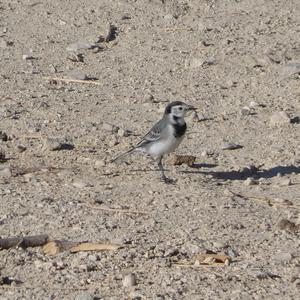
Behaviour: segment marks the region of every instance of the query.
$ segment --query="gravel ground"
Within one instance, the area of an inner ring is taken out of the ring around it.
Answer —
[[[28,248],[18,247],[0,251],[0,299],[157,299],[299,299],[300,277],[299,229],[300,217],[300,124],[299,80],[300,68],[300,2],[296,0],[279,1],[247,0],[161,0],[85,1],[13,1],[1,0],[0,5],[0,196],[0,238],[48,234],[52,239],[76,241],[104,241],[123,245],[121,249],[114,251],[70,253],[66,251],[53,256],[45,255],[40,247]],[[197,156],[195,167],[167,165],[167,175],[177,180],[175,186],[162,183],[157,168],[148,157],[133,155],[120,162],[110,163],[111,159],[137,142],[160,117],[166,104],[177,99],[198,107],[198,115],[187,117],[188,133],[176,154]],[[196,253],[224,253],[230,257],[230,264],[215,266],[192,263]],[[230,151],[232,145],[241,145]]]

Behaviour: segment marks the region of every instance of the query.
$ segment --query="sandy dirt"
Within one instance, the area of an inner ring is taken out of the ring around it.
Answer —
[[[122,245],[121,249],[114,251],[70,253],[66,251],[53,256],[45,255],[40,247],[28,248],[16,247],[0,251],[0,299],[157,299],[299,299],[300,279],[299,227],[300,219],[300,135],[299,130],[300,104],[299,100],[300,44],[300,0],[279,1],[247,0],[143,0],[111,1],[107,0],[67,1],[1,0],[0,5],[0,149],[2,156],[0,167],[0,238],[47,234],[53,239],[76,241],[104,241]],[[162,183],[156,166],[148,157],[133,155],[120,162],[110,163],[111,159],[135,144],[161,116],[168,102],[180,100],[198,107],[198,116],[187,117],[188,129],[187,136],[175,153],[196,156],[196,166],[175,166],[166,162],[167,175],[177,180],[175,186]],[[230,259],[229,264],[215,266],[203,265],[193,259],[197,253],[225,253]],[[237,150],[226,149],[231,144],[242,145]],[[296,226],[284,226],[285,219]],[[109,23],[113,29],[108,36]]]

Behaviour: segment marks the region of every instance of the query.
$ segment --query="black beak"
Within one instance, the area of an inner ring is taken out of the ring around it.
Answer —
[[[197,109],[195,107],[191,105],[187,105],[186,110],[189,111],[194,111]]]

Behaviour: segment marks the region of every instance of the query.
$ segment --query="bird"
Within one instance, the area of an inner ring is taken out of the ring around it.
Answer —
[[[161,179],[166,183],[174,183],[174,180],[165,176],[164,168],[162,162],[164,155],[172,152],[181,144],[186,132],[187,126],[184,118],[187,112],[197,110],[194,106],[186,104],[180,101],[173,101],[166,106],[163,116],[135,146],[111,160],[113,162],[135,152],[142,152],[149,155],[158,162],[158,166],[161,173]]]

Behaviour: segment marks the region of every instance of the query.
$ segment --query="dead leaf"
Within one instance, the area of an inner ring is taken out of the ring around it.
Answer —
[[[47,244],[43,246],[43,252],[48,255],[55,255],[61,252],[70,250],[69,251],[72,253],[74,253],[82,251],[103,251],[108,250],[113,251],[118,249],[122,246],[121,245],[113,244],[97,243],[81,242],[76,242],[61,240],[57,240],[49,242]]]
[[[202,253],[198,254],[188,261],[186,260],[179,261],[174,264],[175,265],[181,267],[197,267],[202,266],[200,267],[211,266],[220,266],[229,265],[231,260],[230,256],[226,255],[222,253],[217,254],[213,253]]]
[[[230,262],[230,257],[224,254],[197,254],[195,264],[206,265],[228,265]]]
[[[43,252],[48,255],[55,255],[59,253],[70,249],[75,246],[79,244],[79,242],[74,242],[62,240],[55,240],[57,241],[53,241],[49,242],[43,246]]]
[[[195,156],[189,155],[175,155],[171,158],[170,163],[173,165],[179,165],[186,164],[190,167],[192,167],[194,165],[196,158]]]
[[[73,247],[69,250],[73,253],[83,251],[101,251],[108,250],[112,251],[117,250],[121,247],[121,245],[113,244],[93,243],[90,243],[86,242],[88,243],[80,243],[80,244]]]

